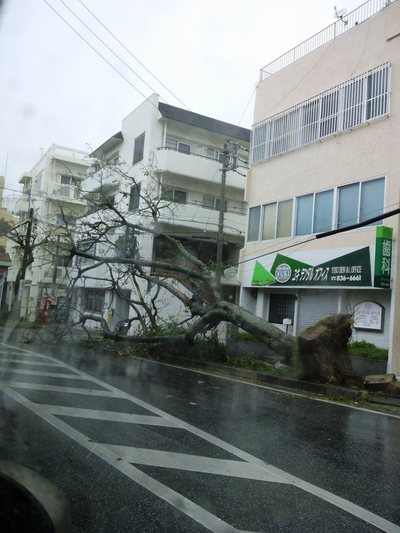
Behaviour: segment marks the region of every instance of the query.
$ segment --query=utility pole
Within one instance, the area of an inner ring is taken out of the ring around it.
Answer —
[[[224,145],[221,174],[220,202],[219,209],[219,218],[217,240],[216,273],[216,278],[217,286],[220,287],[222,272],[221,273],[222,265],[223,248],[224,234],[224,223],[225,201],[226,174],[228,170],[235,170],[237,165],[237,144],[234,144],[232,148],[229,150],[227,144]]]
[[[29,212],[29,216],[27,224],[26,238],[25,239],[24,250],[21,267],[21,271],[20,280],[25,280],[25,276],[27,267],[28,260],[30,248],[31,236],[33,223],[34,209],[30,208]]]
[[[51,295],[52,295],[54,302],[52,303],[56,304],[57,300],[57,266],[58,256],[60,241],[60,237],[58,234],[56,245],[56,249],[53,261],[52,285]]]

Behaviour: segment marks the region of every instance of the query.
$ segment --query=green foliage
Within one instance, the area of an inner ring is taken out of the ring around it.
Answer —
[[[364,341],[356,341],[348,344],[348,348],[351,355],[361,356],[376,360],[387,360],[388,356],[388,350],[383,348],[378,348],[375,344]]]

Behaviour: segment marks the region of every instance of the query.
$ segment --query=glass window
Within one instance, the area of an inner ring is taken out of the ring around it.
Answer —
[[[354,184],[348,185],[339,188],[339,196],[338,219],[338,228],[342,228],[356,223],[358,222],[358,214],[359,192],[359,182]]]
[[[177,140],[173,139],[174,138],[167,137],[166,139],[165,146],[167,149],[176,150],[177,148]]]
[[[185,143],[179,142],[178,145],[178,151],[182,153],[189,154],[191,153],[191,147],[190,145]]]
[[[333,199],[333,190],[329,190],[315,194],[314,207],[314,222],[313,233],[319,233],[332,230]]]
[[[359,216],[360,222],[376,216],[383,213],[384,201],[384,195],[385,179],[383,178],[382,178],[361,183],[360,218]],[[380,221],[373,224],[383,223]]]
[[[255,241],[259,239],[259,232],[260,220],[261,206],[256,206],[258,207],[253,207],[249,209],[248,235],[248,241]]]
[[[281,324],[283,323],[283,319],[289,318],[294,322],[295,295],[291,294],[270,294],[269,311],[269,315],[268,319],[270,323]]]
[[[103,311],[104,303],[105,291],[103,290],[90,288],[85,290],[85,312],[100,313]]]
[[[304,235],[312,233],[312,223],[313,201],[313,194],[310,194],[297,198],[296,225],[295,235]]]
[[[174,190],[174,202],[184,204],[186,204],[187,196],[187,195],[186,191],[178,190]]]
[[[272,204],[264,205],[263,210],[263,220],[262,239],[267,240],[275,238],[276,230],[276,209],[277,203]]]
[[[134,146],[134,151],[133,164],[134,164],[142,160],[143,160],[144,151],[145,133],[143,133],[135,139]]]
[[[288,201],[278,202],[278,209],[277,224],[276,237],[278,238],[283,237],[287,237],[291,236],[292,230],[292,218],[293,200],[286,200]]]
[[[131,187],[130,194],[129,210],[131,211],[135,210],[139,208],[140,196],[141,184],[139,183]]]

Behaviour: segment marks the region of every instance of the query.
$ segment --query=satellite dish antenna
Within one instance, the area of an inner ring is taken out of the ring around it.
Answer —
[[[348,21],[343,19],[347,12],[347,9],[343,8],[338,10],[336,6],[334,6],[334,14],[337,19],[340,20],[346,25],[348,24]]]

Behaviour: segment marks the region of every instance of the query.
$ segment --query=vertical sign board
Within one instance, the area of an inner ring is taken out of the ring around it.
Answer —
[[[375,266],[374,279],[374,286],[381,288],[390,288],[391,263],[392,253],[392,237],[393,229],[385,226],[376,226]]]

